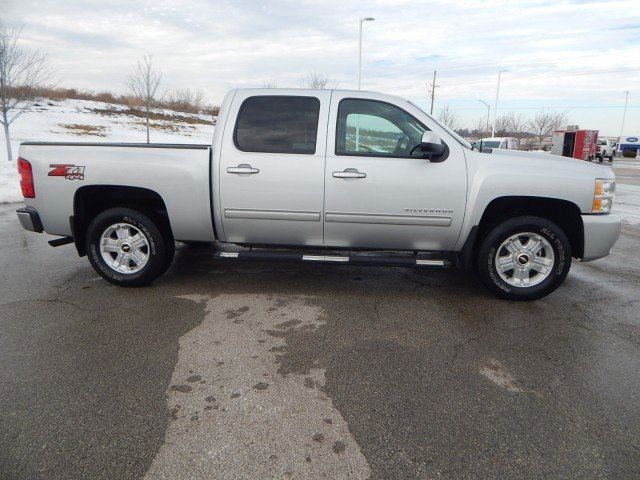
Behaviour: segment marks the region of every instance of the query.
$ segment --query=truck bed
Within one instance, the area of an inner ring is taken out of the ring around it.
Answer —
[[[176,240],[214,241],[210,187],[210,145],[196,144],[156,144],[134,143],[78,142],[23,142],[20,148],[20,157],[30,162],[32,167],[36,197],[25,202],[40,212],[44,230],[50,234],[66,236],[72,235],[69,218],[74,214],[74,200],[79,192],[102,186],[115,186],[144,188],[157,193],[164,201],[171,224],[173,234]]]

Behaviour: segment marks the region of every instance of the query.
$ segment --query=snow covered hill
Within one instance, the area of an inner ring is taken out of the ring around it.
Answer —
[[[77,141],[100,142],[146,142],[145,119],[139,113],[125,106],[84,100],[70,100],[58,101],[43,99],[11,125],[11,136],[14,161],[9,163],[6,159],[6,146],[4,136],[0,131],[0,203],[5,203],[22,201],[15,159],[18,154],[19,144],[24,141]],[[210,143],[213,135],[213,118],[209,116],[188,114],[166,110],[154,110],[151,119],[151,143]]]

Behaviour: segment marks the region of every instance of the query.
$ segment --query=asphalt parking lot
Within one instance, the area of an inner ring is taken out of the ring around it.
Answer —
[[[528,303],[506,302],[488,295],[475,278],[456,271],[420,271],[398,268],[219,263],[212,259],[212,249],[179,246],[171,271],[148,289],[122,289],[103,282],[71,246],[50,248],[46,237],[21,230],[12,207],[0,205],[0,479],[251,478],[625,478],[640,478],[640,225],[626,225],[612,256],[589,264],[575,263],[564,286],[544,300]],[[632,165],[623,174],[636,185],[640,170]]]

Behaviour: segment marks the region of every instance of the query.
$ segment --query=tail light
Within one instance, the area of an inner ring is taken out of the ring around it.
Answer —
[[[22,158],[18,158],[18,171],[20,175],[20,184],[22,192],[24,198],[35,198],[35,190],[33,180],[32,168],[30,162]]]

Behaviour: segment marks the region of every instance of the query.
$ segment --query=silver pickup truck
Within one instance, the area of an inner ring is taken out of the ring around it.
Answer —
[[[20,148],[19,168],[26,207],[16,212],[25,229],[63,237],[49,242],[55,246],[72,242],[105,280],[124,287],[148,284],[167,270],[173,259],[175,243],[217,242],[213,255],[226,260],[285,260],[311,263],[372,264],[424,267],[455,265],[466,270],[476,270],[483,283],[497,295],[510,299],[538,299],[555,290],[568,274],[573,257],[587,262],[607,255],[620,233],[620,217],[610,213],[616,183],[610,168],[568,158],[509,150],[477,151],[469,143],[411,103],[393,96],[361,91],[272,89],[237,89],[225,95],[211,145],[24,142]]]

